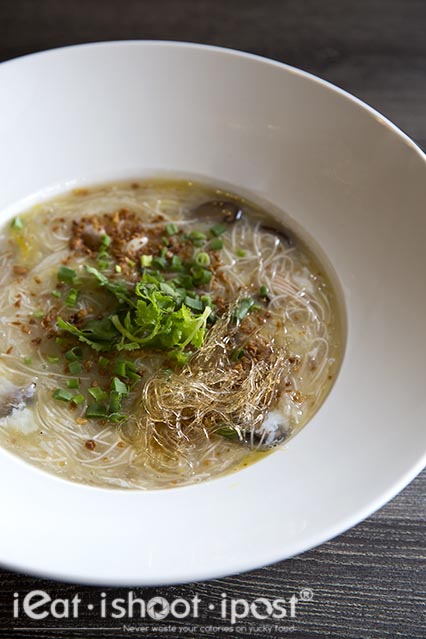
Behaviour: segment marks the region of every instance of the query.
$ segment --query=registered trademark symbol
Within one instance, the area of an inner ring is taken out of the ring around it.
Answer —
[[[311,588],[304,588],[300,590],[300,599],[303,601],[311,601],[313,598],[314,594]]]

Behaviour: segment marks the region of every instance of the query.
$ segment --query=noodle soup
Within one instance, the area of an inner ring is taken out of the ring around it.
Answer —
[[[38,205],[13,220],[1,233],[0,404],[0,444],[33,464],[71,480],[103,487],[138,488],[163,488],[197,482],[246,466],[283,444],[312,417],[330,390],[339,361],[340,337],[335,295],[322,267],[298,238],[281,227],[265,211],[235,195],[197,183],[173,180],[151,180],[78,190]]]

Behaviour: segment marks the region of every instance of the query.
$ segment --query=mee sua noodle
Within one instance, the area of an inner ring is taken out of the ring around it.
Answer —
[[[0,445],[39,467],[73,481],[104,487],[155,489],[198,482],[253,463],[286,442],[313,416],[331,388],[339,362],[340,334],[334,293],[321,265],[299,239],[278,225],[267,212],[237,196],[209,186],[186,181],[154,179],[78,190],[40,204],[15,218],[3,228],[0,239],[0,348]]]

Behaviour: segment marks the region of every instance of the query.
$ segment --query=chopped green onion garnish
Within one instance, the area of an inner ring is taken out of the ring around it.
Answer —
[[[77,394],[73,397],[72,402],[77,405],[79,405],[84,402],[85,398],[84,397],[80,392],[79,394]]]
[[[108,394],[103,390],[99,387],[92,387],[88,389],[88,393],[94,398],[96,402],[100,402],[107,398]]]
[[[195,257],[195,261],[198,265],[203,266],[209,266],[210,264],[210,258],[207,252],[199,252]]]
[[[210,241],[210,248],[213,250],[219,250],[223,248],[223,240],[219,238],[215,238]]]
[[[47,358],[48,362],[51,363],[57,363],[59,361],[59,357],[57,356],[52,356],[48,355]]]
[[[65,299],[65,304],[70,307],[74,307],[77,301],[79,293],[76,289],[72,288],[68,293]]]
[[[171,262],[171,270],[173,271],[177,271],[177,272],[182,270],[182,262],[179,256],[175,255],[173,255]]]
[[[38,310],[33,312],[33,317],[37,319],[41,319],[44,315],[46,313],[42,310]]]
[[[24,360],[23,359],[25,365],[28,365],[32,363],[32,358],[30,357],[25,357]]]
[[[185,305],[193,309],[203,311],[205,306],[202,301],[196,298],[192,298],[188,296],[186,297],[185,298]]]
[[[82,358],[83,357],[83,353],[81,349],[77,346],[70,349],[70,350],[65,353],[65,357],[70,361],[74,361]]]
[[[120,265],[116,264],[115,267],[115,272],[120,273],[121,273],[122,270]]]
[[[110,360],[103,356],[100,356],[98,361],[99,367],[104,369],[105,368],[109,365],[110,361]]]
[[[105,418],[107,415],[107,408],[105,404],[101,403],[93,403],[88,405],[85,415],[88,418],[95,418],[93,419],[101,418]]]
[[[78,375],[81,373],[82,367],[80,362],[75,360],[76,361],[72,361],[68,364],[68,368],[69,372],[73,375]]]
[[[138,373],[131,370],[127,373],[127,378],[134,382],[138,382],[141,379],[139,374]]]
[[[122,377],[126,377],[126,362],[122,360],[116,360],[114,364],[114,373]]]
[[[101,250],[106,248],[110,246],[111,242],[111,238],[107,234],[103,234],[101,238],[100,249]]]
[[[72,401],[73,397],[72,393],[66,390],[57,388],[53,393],[52,397],[55,399],[67,402]]]
[[[61,297],[61,293],[60,291],[55,289],[51,293],[51,295],[57,298],[60,298]]]
[[[207,238],[206,234],[202,232],[196,231],[194,231],[189,234],[189,239],[192,241],[205,241]]]
[[[127,369],[134,372],[137,372],[137,368],[134,362],[130,360],[124,360]]]
[[[108,416],[109,421],[116,423],[120,422],[125,420],[127,416],[123,414],[115,413],[113,413]]]
[[[61,266],[58,271],[57,276],[58,280],[69,284],[73,284],[77,278],[76,272],[72,269],[66,266]]]
[[[76,378],[71,378],[67,380],[67,387],[71,389],[75,389],[79,388],[79,380]]]
[[[269,291],[267,287],[263,285],[263,286],[260,287],[260,296],[263,297],[267,297],[269,295]]]
[[[217,237],[225,232],[227,228],[225,224],[219,223],[217,224],[215,224],[210,230],[211,234],[212,234]]]
[[[109,412],[112,413],[118,413],[121,407],[122,398],[122,394],[118,392],[113,390],[110,394]]]
[[[119,378],[115,377],[113,380],[112,385],[112,390],[113,390],[118,393],[123,394],[128,394],[128,389],[127,385],[122,382]]]
[[[111,239],[108,235],[104,234],[101,239],[101,243],[98,251],[97,260],[98,266],[101,271],[105,270],[109,267],[110,263],[108,251],[107,249],[111,243]]]
[[[177,225],[173,223],[170,223],[166,225],[165,229],[167,234],[170,236],[177,234],[179,229]]]
[[[97,262],[98,266],[101,271],[105,270],[109,267],[110,263],[110,260],[103,257],[100,259],[98,258]]]
[[[141,266],[144,268],[151,266],[153,260],[153,256],[151,255],[142,255],[140,259],[141,259]]]
[[[21,230],[23,227],[23,223],[19,216],[17,216],[12,220],[11,224],[11,228],[15,229],[16,230]]]
[[[238,249],[236,252],[238,257],[245,257],[246,255],[246,251],[242,249]]]
[[[254,300],[251,298],[244,298],[239,301],[237,308],[235,312],[235,317],[237,321],[239,321],[243,319],[252,308],[255,304]]]
[[[156,257],[154,258],[153,259],[152,264],[157,268],[161,270],[165,268],[167,264],[166,259],[163,257]]]
[[[204,269],[200,268],[194,274],[194,279],[197,285],[206,284],[210,282],[212,278],[212,273],[208,269]]]

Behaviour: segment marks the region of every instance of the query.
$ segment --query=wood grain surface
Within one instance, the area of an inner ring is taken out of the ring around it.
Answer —
[[[292,637],[299,639],[326,637],[338,639],[422,639],[426,636],[425,503],[426,473],[423,473],[395,499],[372,517],[335,539],[296,558],[248,573],[214,581],[166,588],[133,589],[146,600],[153,596],[190,598],[196,594],[216,609],[204,611],[197,630],[183,633],[183,627],[194,622],[172,622],[178,627],[174,633],[167,632],[166,622],[150,622],[150,627],[136,631],[125,630],[120,622],[100,620],[98,607],[101,591],[109,598],[128,595],[126,589],[101,589],[58,583],[0,570],[0,637],[22,639],[121,637]],[[83,42],[116,39],[168,39],[201,42],[241,49],[281,60],[314,73],[357,95],[395,122],[419,144],[426,149],[426,2],[421,0],[206,0],[0,0],[0,61],[48,48]],[[271,621],[243,620],[228,630],[219,614],[221,595],[250,600],[265,597],[271,600],[299,593],[303,587],[313,590],[313,600],[300,603],[296,618],[283,620],[282,628],[275,628]],[[52,597],[71,597],[78,593],[85,604],[94,603],[94,611],[74,620],[50,620],[43,623],[12,619],[13,592],[24,594],[38,588],[46,590]]]

